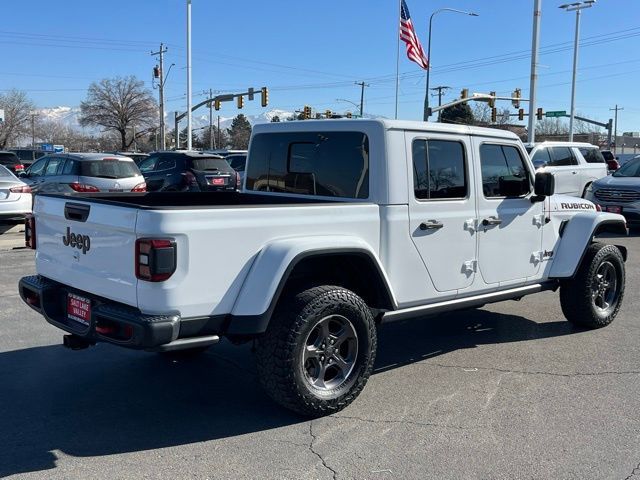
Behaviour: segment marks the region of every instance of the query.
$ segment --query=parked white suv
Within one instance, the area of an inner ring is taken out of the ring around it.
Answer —
[[[589,185],[596,180],[608,176],[607,164],[597,146],[588,143],[572,142],[543,142],[535,144],[526,145],[527,150],[537,171],[554,173],[556,193],[580,197],[584,196]]]

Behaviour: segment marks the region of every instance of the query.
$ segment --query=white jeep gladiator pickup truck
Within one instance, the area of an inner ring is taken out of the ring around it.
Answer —
[[[254,127],[242,193],[185,193],[38,195],[33,216],[27,222],[27,244],[36,249],[36,276],[22,277],[19,288],[22,299],[53,325],[67,332],[64,345],[77,350],[99,342],[158,352],[201,351],[225,337],[234,342],[255,340],[258,370],[262,385],[275,401],[303,415],[324,415],[344,408],[361,392],[376,360],[377,324],[413,317],[424,318],[446,311],[469,308],[559,288],[562,309],[568,321],[589,328],[604,327],[615,318],[624,296],[626,248],[594,242],[594,237],[604,231],[627,235],[625,220],[621,215],[600,212],[590,201],[554,194],[554,177],[548,173],[536,174],[522,142],[512,133],[497,130],[419,122],[346,119],[263,124]]]

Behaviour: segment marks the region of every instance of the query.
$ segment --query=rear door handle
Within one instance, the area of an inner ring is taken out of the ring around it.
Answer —
[[[482,224],[484,226],[500,225],[503,222],[500,218],[494,216],[483,219]]]
[[[432,230],[436,230],[444,227],[443,223],[439,222],[436,220],[430,220],[426,222],[422,222],[419,227],[421,231]]]

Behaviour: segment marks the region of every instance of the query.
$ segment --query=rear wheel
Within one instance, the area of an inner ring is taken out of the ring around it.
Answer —
[[[349,290],[335,286],[324,286],[309,289],[285,300],[279,306],[266,332],[257,345],[257,366],[261,384],[270,397],[281,405],[298,413],[311,416],[320,416],[339,411],[351,403],[363,389],[372,371],[377,343],[375,322],[369,309],[362,299]]]
[[[593,243],[588,248],[574,278],[563,282],[560,292],[561,307],[566,319],[575,324],[590,328],[599,328],[610,324],[615,318],[620,308],[624,294],[625,286],[625,273],[624,260],[618,248],[612,245],[606,245],[599,243]]]

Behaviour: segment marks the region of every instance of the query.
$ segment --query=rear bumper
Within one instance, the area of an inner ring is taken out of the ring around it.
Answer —
[[[49,323],[67,332],[83,338],[90,342],[107,342],[134,349],[154,349],[175,342],[180,338],[182,318],[176,313],[161,315],[147,315],[132,307],[98,297],[89,293],[76,290],[43,277],[37,275],[22,278],[19,283],[19,292],[23,301],[33,309],[44,316]],[[91,299],[91,316],[89,326],[67,318],[67,298],[69,292]],[[196,329],[192,329],[193,333],[201,333]]]

